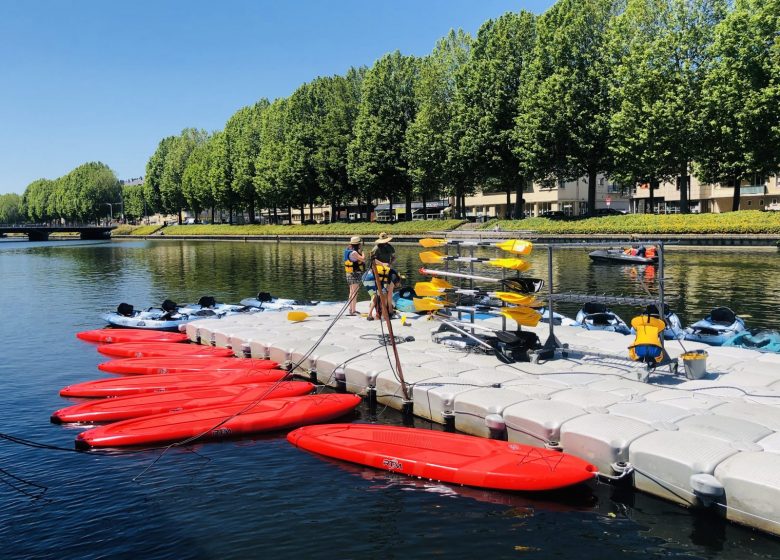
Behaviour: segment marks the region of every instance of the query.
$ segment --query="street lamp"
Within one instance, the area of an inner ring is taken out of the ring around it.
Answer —
[[[110,214],[110,220],[112,223],[113,219],[113,205],[112,203],[104,202],[100,204],[103,205],[107,205],[109,206]]]

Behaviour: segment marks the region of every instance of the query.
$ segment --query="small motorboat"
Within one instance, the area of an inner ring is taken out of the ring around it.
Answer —
[[[651,247],[645,248],[640,246],[639,248],[617,249],[610,249],[596,250],[589,253],[589,257],[595,262],[600,262],[624,264],[657,264],[658,258],[655,247]]]
[[[746,330],[735,335],[724,342],[722,346],[738,347],[766,352],[780,353],[780,332],[773,330],[761,330],[754,332],[750,332]]]
[[[664,304],[664,315],[663,319],[667,327],[663,331],[663,338],[669,340],[682,339],[685,335],[685,330],[682,326],[681,321],[677,315],[670,308],[667,304]],[[658,306],[655,304],[651,304],[646,307],[644,314],[653,317],[660,318],[658,311]]]
[[[716,346],[723,345],[725,341],[744,331],[745,327],[744,321],[740,318],[730,309],[726,307],[718,307],[713,309],[708,316],[686,328],[684,338],[688,340],[705,343]]]
[[[630,334],[631,330],[625,322],[605,305],[597,302],[586,302],[576,316],[574,326],[579,326],[589,330],[598,330],[621,333],[626,335]]]

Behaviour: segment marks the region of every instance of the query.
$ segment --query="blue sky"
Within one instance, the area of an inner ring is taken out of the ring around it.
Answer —
[[[0,0],[0,193],[15,192],[21,194],[30,182],[40,177],[57,178],[86,161],[103,161],[123,179],[143,175],[145,165],[160,139],[189,127],[219,130],[234,111],[261,98],[287,97],[297,86],[318,76],[344,73],[352,65],[370,65],[383,54],[398,49],[405,54],[425,55],[450,28],[461,28],[475,35],[483,21],[520,8],[541,14],[553,0],[321,0],[224,0],[219,2],[198,0],[46,0]]]

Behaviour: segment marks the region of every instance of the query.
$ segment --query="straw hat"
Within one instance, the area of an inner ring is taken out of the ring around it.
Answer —
[[[350,240],[350,244],[354,244],[353,245],[362,243],[362,241],[361,237],[357,236],[352,236]]]
[[[386,243],[392,240],[392,236],[389,235],[385,232],[381,232],[379,235],[378,239],[376,241],[377,244],[381,244]]]

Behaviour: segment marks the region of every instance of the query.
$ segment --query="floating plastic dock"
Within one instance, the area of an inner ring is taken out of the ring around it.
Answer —
[[[623,476],[638,490],[690,507],[713,507],[735,522],[780,535],[780,355],[738,348],[712,347],[688,341],[668,341],[665,348],[673,360],[686,351],[707,349],[706,376],[692,381],[684,376],[682,363],[676,376],[666,367],[649,374],[644,365],[629,360],[627,349],[634,337],[567,326],[555,327],[556,338],[567,347],[552,360],[506,364],[491,355],[469,353],[432,342],[431,333],[438,328],[438,321],[415,315],[406,316],[406,325],[393,321],[401,364],[410,400],[405,400],[391,348],[382,343],[384,323],[343,315],[321,339],[340,309],[336,305],[312,307],[305,321],[291,322],[283,311],[192,322],[186,325],[187,336],[194,342],[232,348],[237,356],[271,359],[294,369],[295,374],[400,410],[411,407],[415,415],[473,435],[496,438],[565,451],[593,463],[604,475]],[[544,342],[549,326],[542,324],[532,329]],[[501,327],[501,318],[476,322],[487,327]],[[358,308],[365,313],[368,302],[360,302]]]

